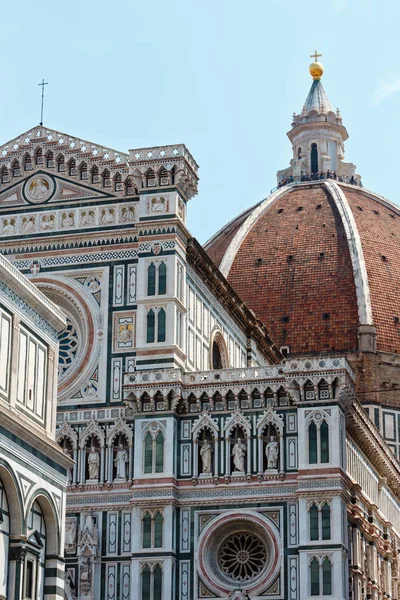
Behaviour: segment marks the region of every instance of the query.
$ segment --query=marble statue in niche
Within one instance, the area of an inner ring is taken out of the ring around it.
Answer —
[[[89,452],[88,457],[88,468],[89,480],[98,481],[99,476],[100,464],[100,458],[99,454],[94,445],[92,445]]]
[[[114,464],[116,468],[116,480],[126,480],[127,476],[128,454],[127,450],[122,443],[120,443],[114,460]]]
[[[200,451],[200,455],[202,463],[202,473],[208,474],[212,472],[212,453],[213,449],[208,439],[204,439]]]
[[[244,473],[245,471],[245,456],[247,451],[246,446],[242,443],[242,439],[239,437],[235,443],[232,450],[232,454],[235,471],[233,472]]]
[[[274,435],[271,435],[265,451],[267,460],[267,470],[274,470],[278,468],[279,446]]]

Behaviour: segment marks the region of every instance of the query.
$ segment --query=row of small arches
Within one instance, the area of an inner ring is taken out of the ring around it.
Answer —
[[[0,169],[0,180],[2,184],[9,183],[11,177],[15,178],[21,176],[22,171],[29,171],[33,169],[33,165],[50,169],[56,169],[57,172],[67,172],[69,176],[77,177],[81,180],[85,180],[89,181],[93,184],[102,184],[103,187],[110,187],[114,186],[114,191],[122,191],[125,187],[125,193],[131,195],[137,193],[137,188],[131,176],[128,176],[123,183],[122,173],[118,172],[112,177],[108,168],[104,169],[101,174],[98,166],[94,165],[89,169],[88,164],[83,160],[78,167],[76,159],[72,158],[67,162],[63,154],[56,156],[50,149],[44,156],[41,148],[38,148],[33,157],[27,152],[22,160],[22,169],[21,163],[17,158],[12,162],[10,171],[5,165]],[[174,184],[175,178],[175,169],[168,171],[165,167],[161,167],[157,172],[150,168],[143,176],[138,170],[136,177],[140,177],[143,187],[151,187]]]

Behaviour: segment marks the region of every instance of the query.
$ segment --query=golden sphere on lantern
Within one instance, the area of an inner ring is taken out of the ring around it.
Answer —
[[[319,79],[320,79],[324,72],[324,68],[321,62],[314,62],[309,66],[309,71],[314,80]]]

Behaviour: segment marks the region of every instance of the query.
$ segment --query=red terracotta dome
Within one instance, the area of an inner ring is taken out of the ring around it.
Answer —
[[[315,353],[323,351],[354,351],[360,346],[359,337],[361,331],[376,331],[377,350],[392,353],[400,353],[400,209],[387,200],[360,187],[328,179],[321,181],[290,183],[278,189],[268,198],[242,214],[214,236],[205,246],[207,252],[246,303],[266,325],[277,346],[289,346],[290,353]]]

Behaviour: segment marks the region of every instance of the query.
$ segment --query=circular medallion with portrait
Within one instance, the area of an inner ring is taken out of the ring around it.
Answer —
[[[48,176],[42,173],[33,176],[27,180],[24,186],[24,195],[27,201],[31,203],[37,204],[47,202],[53,194],[54,190],[54,183],[52,179]]]

